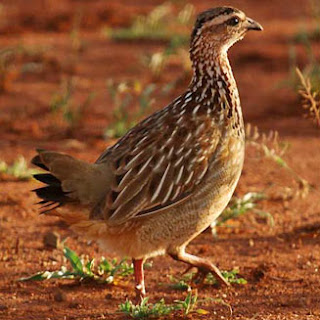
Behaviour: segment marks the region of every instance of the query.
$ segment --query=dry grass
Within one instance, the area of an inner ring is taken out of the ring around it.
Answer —
[[[299,68],[296,68],[296,72],[299,78],[300,82],[300,88],[298,91],[302,99],[302,107],[309,112],[305,115],[311,118],[316,124],[319,128],[320,126],[320,95],[319,91],[315,90],[311,84],[311,80],[303,75]]]

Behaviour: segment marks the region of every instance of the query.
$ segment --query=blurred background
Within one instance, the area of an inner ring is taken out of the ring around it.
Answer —
[[[256,292],[257,300],[249,305],[250,287],[240,290],[239,295],[232,293],[226,299],[245,320],[258,311],[264,315],[271,314],[270,320],[277,314],[299,314],[302,320],[308,309],[312,316],[319,314],[319,294],[295,283],[272,282],[272,278],[308,279],[320,289],[317,270],[319,263],[320,206],[319,202],[320,160],[319,126],[320,122],[320,2],[316,0],[270,0],[212,1],[100,0],[2,0],[0,4],[0,274],[0,314],[6,314],[6,319],[25,316],[27,310],[42,319],[51,311],[57,318],[64,310],[58,303],[52,310],[42,302],[55,294],[56,286],[51,283],[36,287],[34,283],[13,284],[12,280],[46,269],[54,270],[64,262],[60,248],[55,244],[47,243],[46,236],[54,231],[56,239],[70,236],[67,244],[80,254],[102,255],[95,243],[85,247],[86,241],[73,234],[69,235],[67,228],[53,218],[38,217],[35,197],[29,193],[37,184],[30,176],[36,171],[28,164],[36,148],[58,150],[93,162],[102,151],[143,118],[166,105],[185,90],[190,81],[191,73],[188,51],[190,33],[197,13],[210,7],[225,5],[235,6],[263,25],[265,32],[249,33],[245,39],[230,49],[229,56],[238,85],[247,129],[247,155],[243,174],[232,203],[212,231],[214,238],[209,231],[194,242],[192,249],[221,257],[220,264],[227,269],[237,265],[249,282],[258,283],[254,272],[271,275]],[[91,306],[84,298],[94,289],[85,287],[77,291],[78,304],[86,307],[88,315],[93,308],[105,310],[104,297],[96,290],[96,300]],[[167,258],[153,270],[154,281],[149,292],[156,291],[156,282],[168,281],[158,270],[181,270]],[[107,308],[114,309],[124,298],[121,289],[114,288],[116,297]],[[283,291],[290,301],[284,311],[279,306],[288,302],[283,300]],[[265,295],[272,295],[275,302],[262,303]],[[31,291],[34,296],[33,302],[25,303]],[[173,299],[170,290],[159,293]],[[79,311],[76,307],[70,314],[77,317]],[[67,307],[70,302],[68,297],[62,306]],[[222,306],[221,314],[228,313]]]

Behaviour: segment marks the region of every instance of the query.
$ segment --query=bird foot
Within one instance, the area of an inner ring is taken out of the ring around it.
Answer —
[[[146,292],[144,288],[141,284],[139,284],[135,286],[136,295],[135,299],[135,303],[138,305],[140,305],[146,296]]]
[[[230,286],[230,283],[225,279],[220,271],[216,266],[212,267],[212,265],[211,264],[210,268],[198,268],[198,269],[197,273],[193,276],[192,281],[193,283],[198,284],[203,284],[206,278],[209,273],[212,273],[216,280],[217,280],[218,286]]]

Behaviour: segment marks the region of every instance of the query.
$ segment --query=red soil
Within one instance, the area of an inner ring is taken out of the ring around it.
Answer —
[[[190,252],[209,257],[223,269],[238,268],[248,284],[219,289],[208,286],[198,289],[199,298],[221,299],[233,309],[213,300],[201,306],[211,313],[207,315],[192,314],[191,319],[320,319],[320,207],[318,190],[320,185],[320,155],[319,131],[310,121],[303,118],[299,100],[292,89],[279,85],[288,78],[289,62],[289,40],[299,29],[300,24],[309,19],[306,0],[261,1],[245,0],[240,2],[231,0],[227,3],[239,7],[265,27],[264,33],[251,34],[231,50],[230,57],[241,95],[245,120],[259,127],[261,131],[278,130],[282,139],[291,145],[285,157],[289,165],[315,187],[305,199],[279,197],[289,188],[293,189],[297,187],[291,175],[269,160],[254,157],[254,150],[248,149],[244,171],[237,192],[240,196],[249,191],[261,191],[271,187],[271,198],[262,202],[262,210],[272,213],[275,223],[273,227],[253,213],[243,216],[232,224],[234,228],[218,227],[218,238],[213,238],[210,232],[203,233],[189,245]],[[0,96],[0,158],[10,163],[20,154],[31,160],[36,147],[59,150],[92,162],[107,145],[101,134],[110,121],[112,106],[104,84],[108,77],[117,80],[138,79],[144,83],[152,81],[164,84],[177,78],[183,70],[175,64],[164,70],[159,79],[154,80],[150,72],[139,61],[141,55],[162,48],[165,44],[158,42],[116,42],[105,39],[101,34],[102,26],[126,26],[135,14],[148,12],[162,1],[136,1],[122,0],[117,2],[68,0],[53,1],[27,0],[3,0],[0,15],[0,48],[18,45],[51,47],[35,59],[24,55],[16,61],[19,66],[29,61],[42,63],[42,68],[35,72],[12,71]],[[71,281],[19,282],[15,280],[41,270],[56,270],[63,262],[61,250],[44,248],[43,237],[49,231],[56,231],[63,237],[69,236],[67,245],[77,252],[97,257],[104,255],[97,246],[68,231],[67,227],[52,217],[39,216],[35,204],[36,198],[30,192],[37,182],[22,182],[3,175],[0,179],[0,319],[124,319],[116,311],[120,303],[134,296],[133,279],[118,285],[81,284]],[[97,94],[80,127],[71,134],[61,125],[53,120],[49,105],[53,94],[58,90],[61,79],[72,75],[77,77],[74,102],[81,103],[90,92]],[[169,303],[186,295],[158,283],[169,283],[168,274],[177,275],[186,267],[166,257],[159,257],[153,260],[153,267],[146,272],[148,294],[152,302],[163,297]],[[70,44],[70,31],[78,9],[85,13],[80,30],[85,46],[76,58]],[[187,85],[189,79],[183,79],[169,96],[157,95],[156,108],[164,106]],[[198,11],[225,1],[193,1]],[[61,303],[54,298],[58,290],[65,294]],[[301,65],[307,60],[299,48],[298,60]],[[166,318],[183,319],[181,313]],[[315,52],[319,52],[319,44],[314,44]]]

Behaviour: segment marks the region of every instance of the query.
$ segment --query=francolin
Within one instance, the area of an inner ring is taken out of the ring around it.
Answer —
[[[240,176],[244,159],[245,137],[243,120],[238,91],[227,56],[228,49],[236,42],[242,39],[249,30],[262,30],[262,26],[245,15],[242,11],[231,7],[218,7],[203,12],[198,15],[191,37],[190,53],[193,69],[193,77],[187,90],[166,107],[143,120],[122,137],[117,143],[106,149],[93,165],[64,154],[40,150],[31,162],[50,173],[38,174],[34,177],[48,186],[34,190],[40,199],[45,212],[55,209],[51,214],[59,215],[78,233],[96,241],[105,249],[133,259],[137,295],[140,299],[145,296],[143,265],[145,259],[166,253],[176,260],[198,268],[198,278],[211,271],[221,284],[228,284],[215,265],[208,260],[184,252],[187,244],[209,226],[222,212],[229,202]]]

